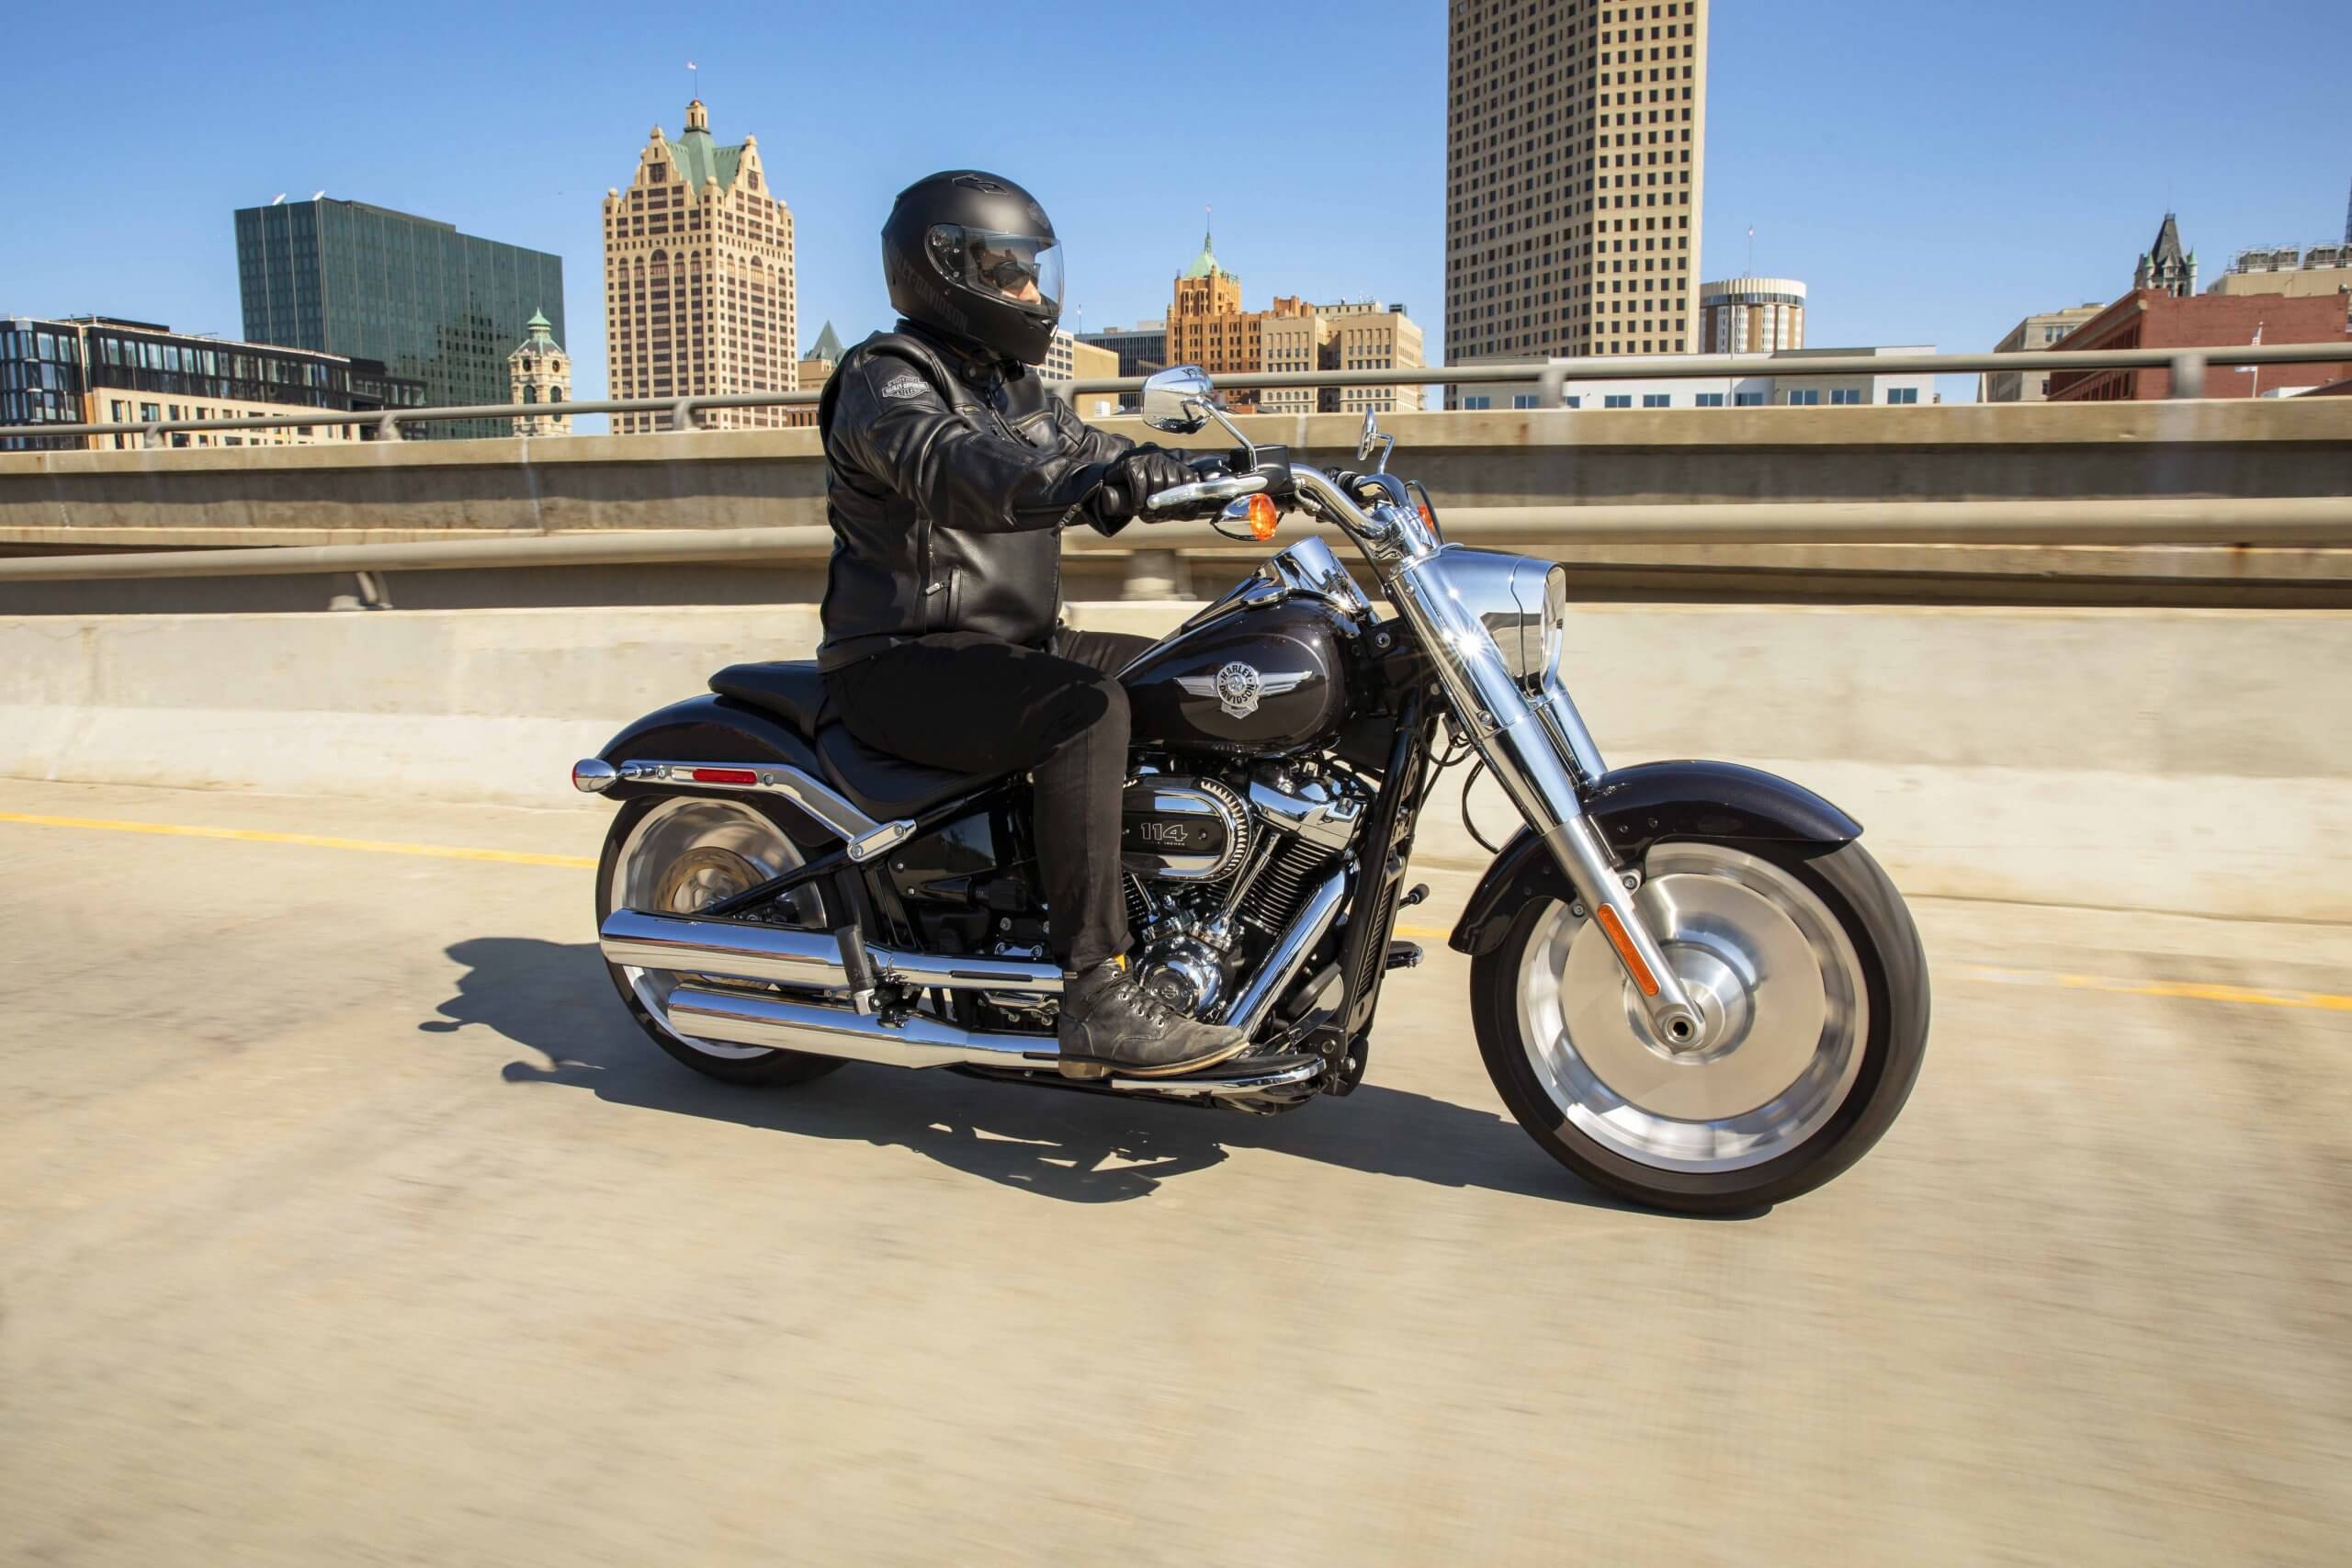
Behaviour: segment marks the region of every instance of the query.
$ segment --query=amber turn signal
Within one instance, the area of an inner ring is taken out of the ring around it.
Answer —
[[[1261,541],[1270,540],[1276,533],[1279,518],[1278,507],[1271,497],[1261,493],[1250,497],[1248,505],[1248,519],[1252,536]]]

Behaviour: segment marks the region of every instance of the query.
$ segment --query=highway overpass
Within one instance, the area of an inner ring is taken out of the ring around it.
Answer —
[[[2343,605],[2352,399],[2313,404],[1441,415],[1403,422],[1400,458],[1470,535],[1578,563],[1567,673],[1611,760],[1716,754],[1784,772],[1852,809],[1920,916],[1936,998],[1928,1068],[1894,1133],[1837,1184],[1774,1212],[1709,1224],[1621,1211],[1567,1179],[1502,1113],[1465,1040],[1464,965],[1442,943],[1481,860],[1443,787],[1422,840],[1424,967],[1396,976],[1363,1091],[1270,1122],[852,1067],[798,1094],[728,1090],[661,1057],[621,1015],[593,946],[590,875],[608,807],[568,788],[570,761],[729,660],[805,655],[815,639],[816,463],[795,433],[1,457],[0,898],[17,1013],[0,1072],[0,1556],[35,1561],[1017,1559],[1050,1541],[1074,1561],[1730,1560],[2330,1562],[2352,1523],[2352,1354],[2341,1331],[2352,1183],[2352,623]],[[1071,552],[1080,624],[1152,631],[1185,613],[1169,584],[1215,589],[1248,559],[1221,542],[1138,533]],[[32,579],[35,560],[265,544],[427,551],[373,580],[397,608],[361,614],[352,573]],[[786,558],[648,567],[664,540],[783,527]],[[620,559],[485,569],[439,557],[582,541]],[[1336,457],[1349,432],[1288,421],[1275,435]]]

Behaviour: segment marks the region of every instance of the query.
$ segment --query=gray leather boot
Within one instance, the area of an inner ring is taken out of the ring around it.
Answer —
[[[1241,1030],[1185,1020],[1152,998],[1115,962],[1106,962],[1066,981],[1059,1013],[1058,1042],[1064,1076],[1092,1078],[1113,1071],[1138,1077],[1173,1076],[1215,1065],[1238,1054],[1248,1043]]]

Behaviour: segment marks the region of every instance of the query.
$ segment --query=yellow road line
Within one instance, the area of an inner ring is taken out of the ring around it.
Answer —
[[[2275,1007],[2301,1010],[2352,1012],[2352,995],[2291,990],[2268,990],[2216,983],[2144,981],[2109,976],[2035,970],[1971,967],[1958,971],[1964,978],[1984,982],[2089,990],[2109,994],[2209,1001],[2237,1005]]]
[[[0,822],[49,827],[281,844],[456,860],[550,866],[572,869],[594,869],[598,862],[588,858],[490,849],[351,839],[309,834],[6,812],[0,812]]]
[[[320,835],[0,811],[0,823],[277,844],[453,860],[593,870],[598,863],[592,858],[469,847],[352,839]],[[1972,966],[1954,971],[1960,977],[1973,981],[2096,991],[2107,994],[2352,1013],[2352,995],[2293,990],[2272,990],[2215,983],[2150,981],[2051,971]],[[1408,938],[1444,941],[1451,933],[1447,928],[1398,924],[1396,934]]]

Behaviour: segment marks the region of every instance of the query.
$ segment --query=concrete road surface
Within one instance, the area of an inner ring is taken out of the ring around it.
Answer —
[[[1506,1121],[1468,1041],[1462,964],[1442,950],[1393,987],[1364,1091],[1269,1122],[854,1066],[803,1091],[739,1091],[696,1078],[643,1041],[610,993],[593,950],[588,874],[601,817],[51,785],[0,785],[0,973],[14,1016],[0,1051],[0,1562],[49,1564],[623,1563],[2341,1562],[2352,1557],[2352,931],[2019,906],[1922,905],[1937,992],[1933,1046],[1911,1109],[1879,1151],[1827,1190],[1751,1218],[1711,1224],[1624,1210],[1577,1186]],[[1466,889],[1452,875],[1417,916],[1443,924]]]

